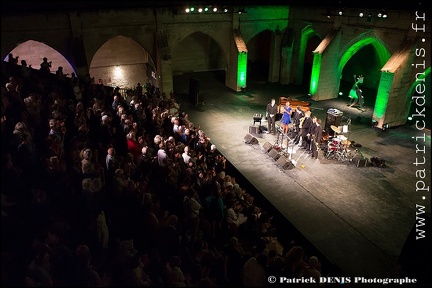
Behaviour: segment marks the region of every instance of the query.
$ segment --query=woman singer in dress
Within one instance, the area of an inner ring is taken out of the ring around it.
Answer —
[[[283,133],[286,134],[287,134],[289,129],[289,125],[291,122],[292,107],[291,107],[289,102],[287,101],[285,104],[284,108],[283,106],[283,114],[281,120],[281,121],[283,125]]]

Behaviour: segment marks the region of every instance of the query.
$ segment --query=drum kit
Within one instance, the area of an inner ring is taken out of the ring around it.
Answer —
[[[334,137],[328,140],[327,145],[327,150],[325,154],[325,158],[330,159],[336,159],[339,161],[346,161],[351,159],[349,152],[350,152],[348,148],[350,147],[351,143],[346,136],[342,135],[342,132],[339,127],[332,125],[331,124],[331,129],[336,133]]]

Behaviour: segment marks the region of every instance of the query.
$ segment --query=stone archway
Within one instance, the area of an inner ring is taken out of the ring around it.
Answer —
[[[21,60],[25,60],[28,66],[32,65],[31,66],[34,70],[39,70],[39,69],[44,57],[45,57],[52,62],[51,73],[55,73],[59,66],[63,67],[63,73],[70,75],[75,72],[75,69],[63,55],[53,48],[46,44],[38,41],[33,40],[29,40],[19,44],[10,52],[16,57],[17,55],[19,58],[18,65],[21,65]],[[7,57],[3,61],[7,61]]]
[[[125,89],[132,89],[139,83],[141,84],[149,82],[156,86],[157,82],[157,72],[149,53],[138,43],[134,40],[128,37],[118,35],[105,42],[97,51],[94,55],[90,63],[89,72],[96,82],[107,86],[124,88]]]

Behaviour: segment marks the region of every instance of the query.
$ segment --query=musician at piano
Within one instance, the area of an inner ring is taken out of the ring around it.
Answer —
[[[281,119],[282,127],[282,132],[285,134],[287,134],[289,129],[289,125],[292,121],[291,117],[292,113],[292,108],[289,101],[287,101],[284,106],[282,112],[283,110],[283,114]]]

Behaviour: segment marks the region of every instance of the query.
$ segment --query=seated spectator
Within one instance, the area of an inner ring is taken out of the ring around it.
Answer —
[[[167,280],[167,285],[173,287],[187,287],[186,283],[186,279],[181,268],[181,258],[177,256],[172,256],[169,260],[165,265]]]
[[[102,287],[102,281],[98,272],[94,269],[92,265],[90,265],[91,259],[90,248],[86,245],[78,245],[75,252],[76,260],[76,266],[73,281],[75,287]]]
[[[240,209],[241,205],[237,202],[233,202],[231,203],[227,203],[227,207],[225,211],[225,216],[228,223],[229,224],[233,224],[237,227],[238,227],[243,224],[247,221],[248,217],[244,216],[244,214],[236,212]]]
[[[314,286],[319,286],[319,279],[321,276],[321,264],[316,256],[311,256],[309,259],[308,263],[309,265],[303,269],[300,273],[300,277],[310,278],[311,277],[315,278],[317,283],[318,284]]]
[[[267,255],[261,253],[256,256],[250,257],[246,262],[243,267],[243,283],[244,287],[262,287],[266,286],[267,282]]]

